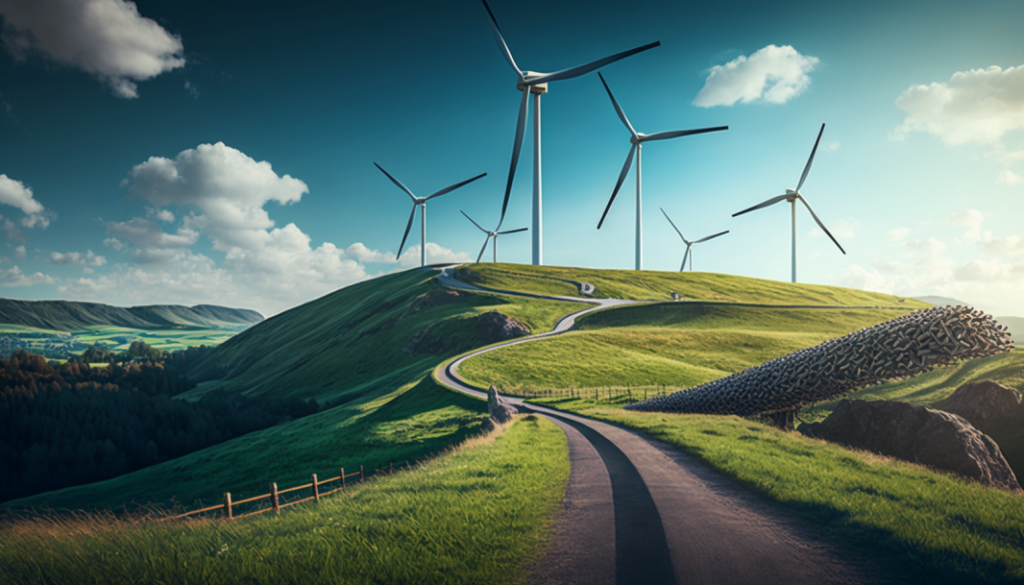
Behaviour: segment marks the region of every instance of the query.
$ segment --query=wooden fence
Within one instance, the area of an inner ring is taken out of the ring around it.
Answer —
[[[236,501],[232,501],[231,492],[225,492],[222,503],[177,515],[165,518],[163,520],[172,520],[188,518],[199,514],[220,513],[222,518],[226,520],[251,516],[271,511],[277,513],[283,508],[311,501],[319,502],[322,497],[344,490],[348,480],[355,478],[360,482],[365,481],[366,476],[363,466],[360,464],[359,471],[347,474],[342,467],[339,475],[325,480],[319,480],[316,474],[312,474],[312,479],[310,483],[279,490],[276,482],[270,484],[270,492]],[[269,500],[269,506],[238,515],[234,514],[234,507],[255,503],[263,500]],[[310,495],[289,501],[283,502],[281,496],[287,494],[301,491],[302,490],[311,490]],[[410,462],[406,461],[404,465],[395,466],[392,462],[386,469],[376,469],[377,475],[383,472],[392,473],[397,469],[410,466]],[[331,484],[337,484],[331,489],[322,492],[322,487]]]

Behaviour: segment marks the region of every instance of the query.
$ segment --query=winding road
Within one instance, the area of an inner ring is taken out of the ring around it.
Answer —
[[[868,560],[823,540],[775,506],[753,495],[677,449],[636,432],[591,419],[509,398],[520,410],[540,414],[559,426],[567,436],[571,469],[562,512],[556,523],[556,535],[550,551],[530,569],[530,582],[545,585],[569,583],[618,585],[787,583],[792,584],[853,584],[893,582]],[[458,377],[458,366],[467,359],[503,347],[555,336],[570,330],[581,315],[604,308],[633,304],[639,301],[548,296],[477,287],[456,280],[453,266],[442,267],[438,282],[452,288],[509,295],[589,303],[596,305],[564,317],[551,332],[525,337],[472,352],[435,371],[439,381],[456,390],[486,400],[486,392]]]

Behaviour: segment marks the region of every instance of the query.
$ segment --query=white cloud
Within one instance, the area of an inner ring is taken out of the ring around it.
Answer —
[[[1015,173],[1007,169],[1002,169],[999,174],[998,181],[1002,184],[1009,186],[1015,185],[1021,182],[1021,177]]]
[[[165,233],[159,225],[152,221],[142,218],[134,218],[125,222],[110,222],[106,223],[107,235],[112,237],[105,240],[104,244],[119,251],[129,247],[123,240],[128,242],[134,250],[134,257],[137,262],[149,263],[164,262],[171,259],[184,249],[189,248],[198,241],[199,235],[197,231],[183,227],[179,228],[176,234]]]
[[[186,90],[194,99],[198,99],[199,95],[198,88],[188,80],[186,80],[184,86]]]
[[[26,254],[26,249],[24,245],[18,245],[15,249],[14,257],[20,259],[25,258]]]
[[[1002,69],[996,65],[988,68],[955,73],[948,82],[934,82],[928,85],[912,85],[897,98],[896,105],[907,113],[907,118],[896,130],[896,137],[901,138],[911,131],[925,132],[939,137],[947,144],[953,145],[969,143],[996,144],[1006,132],[1024,127],[1024,66]]]
[[[698,107],[731,106],[738,101],[744,104],[761,101],[781,105],[806,90],[811,81],[808,75],[819,62],[819,58],[802,55],[791,46],[768,45],[747,57],[742,55],[726,64],[712,67],[704,86],[692,103]]]
[[[894,229],[886,231],[886,236],[889,241],[898,241],[903,239],[907,237],[910,233],[910,228],[904,227],[899,227]]]
[[[27,228],[41,227],[45,229],[49,225],[52,213],[48,212],[41,203],[35,199],[31,188],[25,186],[22,182],[10,178],[4,174],[0,174],[0,203],[18,208],[25,214],[20,223]],[[9,234],[13,231],[7,227]]]
[[[997,281],[1024,278],[1024,263],[1012,264],[1005,263],[999,260],[984,260],[976,259],[956,268],[955,276],[958,280],[967,281],[993,282]]]
[[[426,264],[469,262],[473,260],[466,252],[456,252],[452,250],[441,246],[432,242],[426,242]],[[420,245],[418,244],[407,248],[403,253],[400,259],[400,264],[405,267],[409,267],[418,266],[420,262]]]
[[[344,252],[345,256],[358,262],[371,263],[394,264],[398,261],[393,252],[382,252],[370,249],[360,242],[358,242],[349,246]]]
[[[0,11],[5,21],[3,39],[8,50],[18,59],[24,59],[29,52],[36,51],[56,62],[82,69],[103,81],[120,97],[133,98],[138,96],[136,83],[183,66],[185,62],[181,39],[171,34],[151,19],[141,16],[135,3],[123,0],[0,0]]]
[[[0,270],[0,287],[26,287],[41,284],[54,284],[55,280],[50,276],[37,272],[31,275],[25,275],[17,265],[7,270]]]
[[[175,221],[175,215],[171,211],[164,209],[158,209],[150,207],[146,207],[147,217],[151,217],[161,221],[170,223]]]
[[[72,252],[64,253],[52,252],[50,257],[52,264],[66,266],[70,265],[89,266],[95,267],[102,266],[106,263],[106,258],[102,256],[96,255],[93,251],[89,250],[84,254],[77,252]]]
[[[974,209],[968,209],[963,211],[952,214],[946,220],[946,224],[965,227],[969,229],[962,236],[964,240],[971,243],[988,241],[992,237],[990,231],[984,231],[981,229],[985,216],[981,211]]]
[[[1024,253],[1024,238],[1016,236],[1010,236],[1003,238],[992,238],[984,243],[983,250],[986,253],[996,255],[1010,255]]]
[[[907,272],[911,267],[911,265],[899,260],[893,261],[883,261],[874,263],[874,268],[880,272],[898,274]]]
[[[946,244],[940,241],[933,236],[926,239],[918,239],[902,242],[901,245],[908,250],[915,252],[920,252],[934,255],[943,252],[946,248]]]

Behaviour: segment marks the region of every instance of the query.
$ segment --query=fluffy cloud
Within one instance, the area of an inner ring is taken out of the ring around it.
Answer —
[[[426,242],[426,264],[469,262],[473,260],[466,252],[456,252],[450,249],[442,247],[432,242]],[[400,260],[401,266],[406,267],[418,266],[420,262],[420,245],[417,244],[404,251]]]
[[[907,113],[907,117],[896,132],[897,138],[914,131],[931,133],[951,145],[970,143],[995,144],[1007,132],[1024,127],[1024,66],[1005,69],[993,66],[986,69],[974,69],[964,72],[956,72],[948,82],[935,82],[928,85],[912,85],[897,98],[896,105]]]
[[[0,174],[0,203],[15,207],[19,209],[27,215],[20,220],[23,226],[29,228],[39,227],[44,228],[48,227],[51,214],[45,210],[44,206],[35,199],[31,188],[25,186],[21,181],[13,180],[4,174]]]
[[[26,287],[41,284],[54,284],[55,280],[50,276],[37,272],[31,275],[25,275],[18,266],[13,266],[12,268],[4,270],[0,270],[0,287]]]
[[[819,58],[802,55],[791,46],[768,45],[748,57],[742,55],[726,64],[712,67],[704,86],[692,103],[698,107],[731,106],[738,101],[745,104],[760,101],[776,104],[782,104],[805,91],[810,84],[809,74],[819,62]]]
[[[894,229],[886,231],[886,236],[889,241],[898,241],[903,239],[907,237],[910,233],[910,228],[904,227],[899,227]]]
[[[95,267],[102,266],[106,263],[106,258],[95,254],[92,250],[88,250],[85,254],[78,252],[72,252],[64,253],[52,252],[50,257],[52,264],[66,266],[70,265],[89,266]]]
[[[1011,255],[1024,253],[1024,239],[1017,236],[1010,236],[1003,238],[992,238],[985,242],[983,247],[983,251],[989,254],[998,255]]]
[[[4,17],[3,39],[8,50],[18,59],[24,59],[28,53],[35,51],[59,63],[79,68],[102,80],[120,97],[133,98],[138,96],[136,83],[185,65],[181,39],[171,34],[151,19],[141,16],[135,3],[123,0],[0,0],[0,12]]]
[[[929,254],[938,254],[942,252],[946,249],[946,244],[934,237],[930,237],[926,239],[918,239],[902,242],[902,246],[907,249],[914,252],[919,252]]]
[[[1000,183],[1008,186],[1012,186],[1017,184],[1021,182],[1021,177],[1007,168],[1000,171],[998,179]]]
[[[165,233],[159,225],[152,221],[142,218],[134,218],[125,222],[110,222],[106,223],[108,239],[104,240],[104,244],[119,251],[132,247],[135,261],[142,263],[156,263],[169,261],[185,249],[190,247],[198,241],[199,235],[197,231],[182,227],[174,234]]]
[[[991,239],[991,232],[982,230],[985,215],[981,212],[975,209],[968,209],[961,212],[954,213],[946,219],[946,224],[951,225],[960,226],[968,228],[962,237],[967,242],[974,243],[987,241]]]

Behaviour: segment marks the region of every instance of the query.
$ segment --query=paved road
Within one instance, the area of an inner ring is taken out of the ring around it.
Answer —
[[[571,471],[562,514],[557,521],[555,539],[551,551],[531,568],[531,582],[539,584],[583,583],[590,584],[730,584],[735,583],[842,584],[887,582],[881,572],[868,561],[823,541],[799,523],[673,447],[617,426],[508,398],[523,409],[543,415],[564,430],[568,440]],[[596,306],[565,317],[552,332],[532,336],[468,354],[437,373],[441,381],[456,390],[485,399],[486,393],[458,377],[458,365],[467,358],[505,346],[560,334],[570,329],[579,315],[602,308],[631,303],[626,301],[557,297],[546,297],[592,303]],[[445,286],[523,296],[541,296],[479,288],[455,280],[449,267],[438,278]]]

